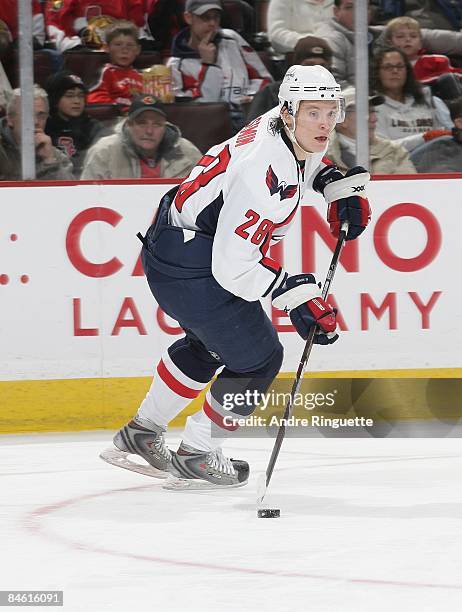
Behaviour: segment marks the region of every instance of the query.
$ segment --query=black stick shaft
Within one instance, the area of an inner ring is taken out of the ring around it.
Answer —
[[[313,326],[309,333],[300,361],[289,399],[284,412],[283,419],[278,431],[266,471],[266,489],[270,482],[273,472],[286,432],[286,422],[292,414],[294,400],[300,388],[304,373],[312,348],[317,326]],[[326,299],[330,289],[338,263],[341,251],[348,231],[342,227],[326,278],[322,292],[322,297]]]

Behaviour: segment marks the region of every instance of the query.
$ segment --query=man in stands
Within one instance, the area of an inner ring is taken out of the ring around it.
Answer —
[[[36,178],[43,180],[68,180],[73,178],[72,171],[72,164],[66,155],[52,145],[51,138],[44,131],[49,112],[48,98],[46,92],[38,86],[34,86],[34,135],[36,158]],[[20,89],[14,89],[7,107],[7,114],[1,125],[0,132],[0,179],[5,181],[18,180],[22,179],[21,164],[21,110],[20,106],[21,94]]]
[[[220,22],[223,10],[221,0],[186,0],[184,18],[188,26],[175,37],[172,48],[172,55],[168,63],[172,70],[175,94],[177,98],[198,102],[228,102],[230,106],[231,118],[236,131],[243,127],[245,120],[242,104],[250,101],[252,96],[273,79],[257,54],[239,34],[233,30],[220,28]]]
[[[121,130],[113,135],[102,138],[88,151],[81,179],[152,178],[186,177],[202,156],[201,152],[190,142],[182,137],[178,128],[172,124],[167,122],[164,107],[153,96],[145,94],[138,97],[131,104],[127,118]]]

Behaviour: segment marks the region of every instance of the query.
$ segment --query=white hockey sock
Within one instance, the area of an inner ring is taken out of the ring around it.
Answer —
[[[162,356],[150,388],[138,411],[137,416],[141,419],[147,419],[162,427],[166,428],[169,422],[189,404],[194,398],[198,396],[208,383],[197,382],[187,376],[175,365],[166,351]]]
[[[207,452],[212,451],[221,446],[228,435],[228,431],[233,431],[238,428],[236,426],[226,427],[223,422],[223,418],[230,415],[230,412],[223,409],[213,398],[209,390],[206,395],[204,402],[203,408],[192,416],[188,417],[182,439],[184,443],[199,450]],[[212,437],[212,430],[214,435]]]

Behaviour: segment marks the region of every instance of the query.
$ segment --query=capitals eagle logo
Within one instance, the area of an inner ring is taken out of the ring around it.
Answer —
[[[289,185],[284,181],[279,182],[278,178],[270,165],[268,168],[266,175],[266,183],[272,197],[275,193],[279,193],[280,201],[285,199],[292,198],[296,194],[298,185]]]

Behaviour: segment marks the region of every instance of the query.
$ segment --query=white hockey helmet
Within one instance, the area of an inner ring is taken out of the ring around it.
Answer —
[[[337,117],[337,123],[343,122],[345,117],[345,101],[342,95],[341,89],[331,72],[324,67],[319,65],[310,66],[296,65],[292,65],[287,71],[280,86],[278,95],[280,109],[285,104],[289,113],[295,118],[300,101],[305,100],[314,100],[337,101],[338,114]]]

